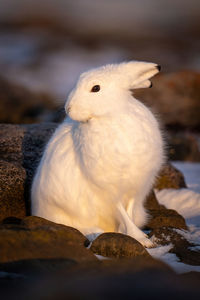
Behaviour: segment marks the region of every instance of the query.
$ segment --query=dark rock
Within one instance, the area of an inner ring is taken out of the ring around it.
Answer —
[[[139,256],[143,256],[145,257],[149,256],[149,255],[145,248],[136,240],[129,236],[123,234],[117,233],[103,233],[95,239],[90,248],[95,254],[101,255],[106,257],[119,258],[131,258]]]
[[[164,165],[164,166],[161,170],[157,179],[154,185],[154,188],[160,190],[167,188],[172,188],[177,189],[182,188],[186,188],[186,185],[184,177],[182,173],[177,169],[169,163],[168,163]]]
[[[199,284],[200,280],[200,272],[192,271],[190,272],[189,272],[181,274],[180,275],[181,278],[186,279],[186,284],[191,281],[192,283],[196,282],[194,283]]]
[[[145,207],[147,210],[156,209],[161,209],[161,207],[164,207],[159,204],[154,191],[153,192],[153,188],[150,193],[147,197],[145,203]]]
[[[53,223],[37,217],[31,217],[21,221],[21,224],[10,224],[3,222],[0,227],[0,247],[1,251],[0,262],[2,264],[25,260],[40,259],[69,259],[78,263],[88,261],[96,261],[96,258],[91,251],[85,248],[85,245],[89,243],[86,238],[76,229],[66,226]]]
[[[0,79],[0,123],[11,123],[15,124],[26,123],[35,123],[43,121],[53,120],[53,116],[52,112],[54,112],[57,108],[55,102],[49,95],[45,94],[41,94],[31,91],[26,88],[19,85],[11,82],[1,76]]]
[[[200,96],[200,73],[193,71],[182,71],[174,73],[161,74],[154,79],[156,83],[151,90],[147,89],[133,90],[136,97],[152,108],[162,116],[162,122],[166,125],[171,128],[181,128],[200,129],[200,104],[199,100]]]
[[[152,237],[157,244],[164,245],[172,244],[173,246],[171,250],[170,251],[171,253],[175,253],[180,260],[182,262],[186,264],[195,265],[200,265],[200,251],[196,250],[195,252],[195,246],[186,239],[182,230],[176,230],[175,228],[165,227],[159,227],[161,228],[156,228],[152,230],[149,236]]]
[[[165,267],[163,264],[152,259],[138,258],[127,261],[121,260],[117,260],[108,267],[99,265],[98,267],[84,269],[82,270],[78,269],[74,272],[70,270],[67,274],[62,272],[53,276],[39,277],[33,280],[25,281],[23,285],[18,285],[11,289],[2,287],[2,291],[1,295],[9,295],[12,300],[16,294],[21,299],[62,299],[125,299],[168,299],[197,299],[200,291],[198,280],[194,281],[181,277]]]
[[[168,149],[168,155],[170,160],[190,161],[194,162],[198,162],[200,161],[200,157],[199,138],[199,134],[190,133],[186,131],[187,132],[176,132],[170,131],[169,130],[167,139]]]
[[[67,270],[70,270],[80,264],[76,261],[76,260],[68,258],[56,258],[42,259],[38,258],[40,259],[25,259],[3,263],[0,263],[0,272],[5,272],[10,275],[10,282],[13,281],[12,274],[18,275],[22,277],[23,278],[35,277],[36,276],[43,275],[48,276],[53,273],[63,272]],[[1,281],[0,279],[0,283],[1,285]]]

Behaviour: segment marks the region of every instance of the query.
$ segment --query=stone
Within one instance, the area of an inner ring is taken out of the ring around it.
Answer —
[[[145,207],[147,210],[149,214],[149,218],[148,222],[145,226],[146,229],[151,230],[156,228],[165,227],[172,227],[187,230],[187,226],[183,217],[174,210],[170,209],[168,209],[163,205],[159,204],[156,197],[155,192],[154,193],[153,189],[147,198],[145,203]]]
[[[0,165],[0,220],[10,216],[21,217],[30,214],[30,189],[32,178],[43,152],[44,147],[57,126],[55,123],[44,123],[46,124],[35,125],[22,125],[0,124],[0,158],[1,156]]]
[[[30,217],[25,219],[18,223],[14,218],[14,223],[6,221],[1,223],[0,228],[0,250],[1,248],[0,264],[10,263],[25,260],[58,259],[64,259],[71,260],[77,263],[94,262],[97,260],[93,253],[85,247],[88,242],[86,238],[76,229],[66,226],[53,223],[38,217]]]
[[[19,163],[15,162],[11,162],[3,160],[0,160],[0,220],[8,216],[13,216],[24,217],[26,214],[26,204],[24,200],[24,189],[26,177],[26,170]]]
[[[151,209],[150,208],[149,213],[151,217],[148,222],[145,226],[145,228],[153,230],[152,229],[163,227],[170,227],[187,230],[187,226],[183,217],[174,210],[170,209],[166,209],[166,208],[161,206],[161,208],[159,209]]]
[[[56,231],[61,232],[63,229],[64,235],[65,233],[65,238],[69,239],[69,240],[78,242],[82,244],[86,247],[88,246],[90,242],[89,241],[80,231],[72,227],[63,225],[64,224],[59,224],[55,223],[43,218],[35,216],[27,216],[22,219],[13,217],[9,217],[4,219],[0,224],[0,229],[3,228],[10,229],[18,227],[21,228],[25,228],[29,230],[39,230],[39,229],[56,232]]]
[[[114,258],[131,258],[141,256],[146,257],[150,256],[146,250],[138,241],[131,237],[130,236],[119,233],[104,233],[100,235],[93,241],[93,242],[90,248],[94,253],[102,256]]]
[[[168,188],[175,188],[173,189],[185,188],[187,187],[185,181],[183,174],[177,169],[169,163],[166,163],[161,170],[155,183],[154,186],[155,189],[160,190]]]
[[[200,136],[197,132],[195,133],[184,131],[178,132],[168,131],[167,139],[168,151],[168,156],[170,160],[188,161],[195,162],[199,162],[200,160],[200,155],[199,140]]]
[[[161,209],[161,207],[164,207],[160,205],[156,197],[156,195],[153,189],[152,189],[150,193],[147,197],[144,205],[147,210],[156,209]]]

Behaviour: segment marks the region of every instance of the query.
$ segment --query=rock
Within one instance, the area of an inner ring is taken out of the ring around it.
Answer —
[[[161,209],[161,207],[164,207],[159,204],[154,191],[153,188],[150,193],[147,197],[145,203],[145,207],[147,210],[156,209]]]
[[[187,227],[184,218],[180,215],[174,210],[170,209],[166,209],[166,208],[161,206],[161,208],[159,209],[151,209],[150,208],[149,213],[151,217],[148,222],[145,226],[145,228],[149,229],[153,229],[163,227],[163,226],[170,227],[187,230]]]
[[[36,259],[30,258],[32,259],[26,259],[15,261],[8,262],[4,263],[0,263],[0,273],[5,272],[8,277],[7,279],[11,284],[14,280],[19,279],[17,280],[22,279],[32,278],[40,275],[44,276],[48,276],[53,273],[64,272],[66,272],[66,270],[71,270],[79,265],[74,259],[66,258],[56,258],[42,259],[38,258]],[[1,286],[1,277],[0,279],[0,288]]]
[[[141,245],[138,241],[131,237],[123,234],[117,233],[103,233],[95,239],[90,248],[95,254],[101,255],[106,257],[117,258],[131,258],[141,256],[148,257],[149,255],[145,248]]]
[[[62,229],[69,240],[79,242],[85,246],[86,248],[89,244],[89,240],[81,233],[76,229],[72,227],[66,226],[62,224],[58,224],[37,216],[28,216],[22,219],[13,217],[5,218],[0,224],[0,229],[3,228],[9,229],[16,228],[16,226],[20,228],[25,228],[29,230],[34,230],[41,229],[53,231],[59,231],[59,233]]]
[[[33,217],[26,218],[20,223],[9,224],[8,221],[2,223],[0,227],[0,247],[1,251],[0,262],[2,268],[3,264],[26,260],[57,259],[66,259],[79,263],[89,261],[93,262],[97,260],[96,258],[90,250],[85,248],[85,245],[89,243],[86,238],[77,230],[67,226],[55,224],[41,218]]]
[[[153,229],[163,227],[172,227],[187,230],[187,226],[183,217],[174,210],[170,209],[168,209],[164,206],[159,204],[155,195],[154,191],[151,191],[150,195],[148,196],[146,201],[145,203],[145,207],[147,210],[150,216],[148,222],[145,226],[146,229]]]
[[[166,125],[171,128],[181,128],[200,129],[200,104],[199,100],[200,96],[200,73],[193,71],[181,71],[175,73],[161,74],[152,80],[156,82],[151,90],[147,89],[142,89],[134,91],[135,96],[161,115],[162,117],[162,122]]]
[[[18,163],[5,161],[0,159],[0,215],[0,219],[6,216],[15,216],[22,217],[26,215],[26,205],[24,199],[24,188],[26,177],[26,172],[24,168]]]
[[[182,262],[186,264],[195,265],[200,265],[200,251],[197,250],[193,244],[188,241],[185,237],[187,233],[181,230],[176,230],[175,228],[165,227],[162,227],[158,228],[153,229],[150,234],[151,239],[153,237],[154,242],[155,242],[160,245],[165,245],[172,244],[173,246],[171,250],[170,251],[171,253],[175,253],[180,260]]]
[[[168,155],[170,160],[174,160],[187,161],[198,162],[200,161],[200,157],[199,138],[200,138],[199,134],[195,133],[187,132],[181,131],[183,132],[177,132],[169,131],[168,134],[167,138],[168,150]]]
[[[153,236],[154,243],[155,242],[159,245],[167,245],[171,243],[174,245],[180,244],[181,246],[185,247],[186,243],[188,247],[188,243],[189,244],[185,238],[182,235],[178,234],[176,230],[173,229],[175,228],[165,227],[164,226],[162,227],[153,229],[150,233],[149,235],[152,239]]]
[[[44,123],[46,124],[34,125],[20,125],[0,124],[0,158],[1,156],[0,165],[0,220],[10,216],[13,216],[21,218],[30,213],[30,187],[34,172],[42,155],[44,147],[57,125],[53,123]]]
[[[0,123],[11,123],[15,124],[26,123],[35,123],[43,121],[53,120],[53,112],[57,110],[57,106],[52,98],[48,95],[36,93],[31,91],[26,88],[19,85],[20,84],[15,84],[0,76]]]
[[[185,181],[183,174],[177,169],[169,163],[166,163],[161,170],[157,179],[154,185],[154,188],[159,190],[167,188],[175,188],[173,189],[185,188],[187,187]]]

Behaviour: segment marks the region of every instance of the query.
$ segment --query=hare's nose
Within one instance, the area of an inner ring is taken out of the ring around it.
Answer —
[[[161,70],[161,66],[159,65],[156,66],[158,70],[159,72]]]

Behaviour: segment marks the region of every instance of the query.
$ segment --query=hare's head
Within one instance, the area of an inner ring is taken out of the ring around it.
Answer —
[[[146,88],[151,86],[150,78],[159,72],[160,66],[152,63],[133,61],[117,64],[108,65],[95,69],[91,70],[81,75],[77,84],[70,94],[65,106],[66,111],[73,120],[85,122],[93,118],[101,118],[118,112],[126,105],[126,101],[130,98],[131,90],[139,88]]]

